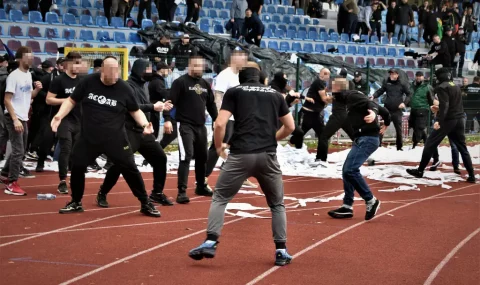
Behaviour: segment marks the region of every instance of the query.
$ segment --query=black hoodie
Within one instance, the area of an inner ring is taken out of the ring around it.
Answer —
[[[132,67],[130,76],[127,81],[131,88],[132,88],[135,100],[138,104],[140,109],[145,113],[148,120],[149,118],[149,113],[154,111],[153,104],[148,100],[148,96],[144,87],[146,82],[143,78],[146,69],[150,64],[147,60],[141,59],[137,59],[134,63]],[[126,129],[134,132],[143,133],[144,128],[140,127],[130,114],[126,114],[126,120],[125,125]]]
[[[408,105],[411,96],[411,92],[409,87],[407,84],[403,84],[399,77],[396,81],[392,81],[389,77],[388,79],[383,85],[383,86],[374,93],[373,98],[377,98],[386,93],[385,103],[384,104],[387,109],[392,112],[399,110],[399,106],[402,102],[403,104]],[[404,94],[407,95],[404,100]]]
[[[149,81],[148,87],[149,93],[149,98],[151,103],[154,104],[159,101],[164,102],[168,100],[169,95],[169,91],[170,90],[166,89],[165,78],[160,75],[157,73],[153,73],[152,79],[150,83]],[[164,117],[168,115],[169,117],[169,112],[164,112]]]
[[[460,87],[455,84],[451,79],[450,71],[446,68],[441,68],[436,71],[435,74],[440,83],[441,84],[437,85],[434,92],[437,96],[439,101],[439,110],[436,117],[436,121],[440,123],[440,127],[443,125],[444,121],[451,120],[460,119],[464,117],[464,111],[461,92]]]
[[[285,80],[284,74],[283,72],[279,72],[274,75],[274,79],[270,82],[270,87],[280,93],[285,94],[288,92],[287,88],[287,84],[288,82],[286,78]],[[292,96],[288,93],[285,97],[286,102],[288,106],[292,106],[291,105],[297,98]]]

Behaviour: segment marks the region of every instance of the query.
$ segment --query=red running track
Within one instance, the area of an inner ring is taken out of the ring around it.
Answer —
[[[25,197],[0,196],[0,279],[3,284],[256,284],[480,284],[480,184],[452,183],[453,189],[447,190],[436,187],[422,187],[420,191],[386,193],[377,191],[398,186],[376,181],[369,181],[375,194],[383,203],[377,218],[369,222],[364,221],[364,202],[358,201],[355,205],[355,217],[350,220],[333,220],[326,215],[327,210],[340,206],[340,201],[325,203],[309,203],[305,208],[287,208],[288,224],[288,251],[295,256],[292,264],[281,268],[273,267],[274,247],[271,237],[270,219],[256,219],[227,216],[216,257],[212,260],[194,261],[187,256],[188,251],[203,242],[210,198],[192,196],[191,204],[160,207],[162,218],[151,218],[140,215],[138,203],[122,179],[108,197],[111,208],[106,209],[96,208],[95,196],[102,179],[88,179],[84,201],[85,213],[60,216],[57,211],[69,200],[69,196],[59,196],[53,201],[36,201],[36,193],[54,193],[58,182],[56,172],[39,174],[36,179],[24,179],[19,181],[29,194]],[[285,177],[285,195],[299,198],[335,196],[342,193],[342,181],[303,177]],[[265,198],[248,194],[238,194],[234,201],[249,203],[255,206],[266,207]],[[176,176],[168,176],[165,193],[172,197],[176,194]],[[143,173],[147,186],[151,183],[151,174]],[[269,211],[253,211],[261,216],[270,217]],[[193,192],[193,176],[191,172],[189,193]],[[218,172],[210,180],[212,186]]]

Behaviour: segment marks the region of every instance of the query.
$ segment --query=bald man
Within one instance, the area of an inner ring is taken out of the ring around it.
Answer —
[[[298,115],[299,122],[301,122],[301,127],[304,135],[313,128],[318,138],[319,138],[324,128],[324,122],[323,111],[326,105],[332,100],[327,96],[326,91],[327,84],[330,78],[330,70],[324,67],[320,72],[318,77],[312,84],[307,92],[306,99]],[[290,143],[294,145],[301,145],[303,142],[303,136],[300,132],[294,134],[290,139]],[[321,163],[321,158],[320,141],[317,148],[316,163]]]
[[[84,211],[81,201],[83,197],[85,185],[85,172],[89,163],[102,154],[106,154],[114,164],[119,167],[120,171],[133,193],[141,203],[140,212],[149,216],[160,217],[160,213],[149,200],[147,195],[142,177],[135,163],[134,157],[125,133],[125,116],[127,112],[142,129],[144,134],[153,134],[153,127],[144,114],[140,109],[130,86],[119,78],[119,66],[116,57],[109,56],[104,59],[102,65],[100,73],[88,75],[82,79],[76,87],[72,95],[63,102],[58,113],[54,117],[51,124],[52,130],[56,132],[63,118],[78,104],[82,106],[81,130],[72,153],[72,162],[71,181],[72,199],[64,208],[60,209],[59,213],[75,213]]]

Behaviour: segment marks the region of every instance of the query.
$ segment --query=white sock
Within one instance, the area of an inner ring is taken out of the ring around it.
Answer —
[[[208,240],[207,239],[204,243],[208,245],[213,245],[217,242],[216,241]]]
[[[353,208],[354,207],[349,205],[343,204],[342,207],[343,208],[351,209],[352,211]]]
[[[371,200],[365,202],[367,203],[365,204],[372,205],[376,202],[376,198],[374,196]]]
[[[286,249],[276,249],[277,253],[278,252],[286,253]]]

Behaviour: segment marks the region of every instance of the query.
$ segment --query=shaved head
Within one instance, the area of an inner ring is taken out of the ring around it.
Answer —
[[[322,68],[320,71],[319,76],[321,80],[325,81],[329,80],[330,76],[330,70],[327,68]]]
[[[118,62],[115,58],[111,57],[107,57],[102,63],[101,72],[101,78],[102,82],[106,85],[113,85],[118,81],[119,75],[119,66]]]
[[[248,61],[245,66],[246,67],[256,68],[256,69],[260,70],[260,65],[259,67],[258,63],[252,61]]]

